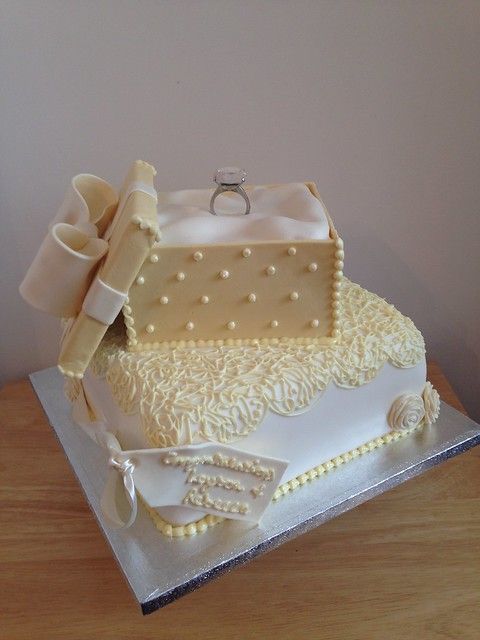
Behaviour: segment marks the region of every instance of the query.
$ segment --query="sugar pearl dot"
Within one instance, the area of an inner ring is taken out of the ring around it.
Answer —
[[[313,262],[309,264],[308,269],[311,272],[316,272],[318,268],[318,264],[314,262]]]
[[[277,328],[279,326],[279,322],[276,320],[272,320],[270,324],[271,328]]]
[[[319,324],[319,320],[318,319],[314,319],[310,322],[310,326],[313,328],[318,328]]]
[[[157,263],[159,259],[159,256],[156,254],[152,254],[150,257],[150,262],[153,263]]]
[[[295,256],[297,251],[295,247],[289,247],[287,252],[289,256]]]
[[[333,275],[334,280],[341,280],[343,276],[343,272],[341,270],[337,270]]]
[[[267,267],[266,271],[268,275],[274,275],[276,273],[276,269],[274,265],[271,265]]]
[[[208,296],[207,295],[203,295],[201,298],[201,303],[204,304],[208,304],[209,302],[210,301]]]
[[[343,260],[344,258],[344,251],[342,250],[337,250],[335,253],[335,258],[339,260]]]
[[[192,331],[194,328],[194,323],[190,321],[186,323],[185,327],[188,331]]]
[[[335,300],[339,300],[340,298],[340,292],[338,291],[333,291],[332,296],[333,299]]]
[[[294,291],[290,293],[290,300],[295,301],[299,299],[299,295],[298,292]]]
[[[160,303],[163,305],[165,305],[169,303],[169,300],[167,296],[162,296],[160,299]]]
[[[220,278],[224,279],[228,279],[230,276],[230,274],[228,270],[221,270],[219,274]]]
[[[197,262],[201,261],[203,258],[204,257],[202,252],[200,251],[196,251],[193,255],[193,259]]]
[[[250,293],[248,296],[248,301],[251,303],[255,303],[257,299],[257,297],[255,293]]]
[[[251,256],[251,252],[252,253],[250,248],[244,248],[242,252],[243,257],[245,257],[246,258]]]
[[[341,288],[341,281],[337,280],[335,280],[332,285],[333,289],[337,291]]]
[[[344,267],[344,262],[341,260],[336,260],[334,265],[336,270],[342,270]]]
[[[234,330],[236,327],[236,323],[234,321],[230,321],[229,323],[228,321],[227,328],[230,330]]]
[[[136,283],[139,285],[143,285],[145,282],[145,278],[142,276],[138,276],[136,280]]]
[[[184,281],[186,276],[184,272],[178,272],[176,276],[176,279],[179,281]]]
[[[154,332],[155,328],[153,324],[148,324],[146,327],[146,332],[150,334]]]

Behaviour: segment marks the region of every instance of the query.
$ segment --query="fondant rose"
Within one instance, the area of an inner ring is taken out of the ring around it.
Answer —
[[[424,402],[420,396],[416,394],[405,394],[398,397],[393,403],[387,417],[388,423],[391,428],[396,431],[405,430],[409,430],[419,425],[425,414]]]
[[[440,398],[438,393],[431,383],[427,381],[423,393],[423,397],[425,412],[425,423],[429,425],[433,424],[437,419],[439,415],[440,407]]]

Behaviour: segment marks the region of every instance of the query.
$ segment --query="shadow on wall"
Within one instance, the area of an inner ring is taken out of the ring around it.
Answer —
[[[61,330],[59,319],[35,310],[24,301],[19,292],[18,288],[47,230],[48,222],[38,215],[38,211],[49,211],[48,205],[43,208],[41,202],[37,210],[22,211],[29,233],[24,233],[22,225],[15,225],[15,221],[5,216],[2,221],[3,231],[0,240],[1,272],[6,275],[2,279],[2,297],[8,301],[8,305],[0,305],[0,321],[2,328],[0,335],[0,385],[23,377],[32,371],[54,365],[56,361]]]
[[[347,228],[344,234],[347,256],[347,273],[351,267],[353,280],[385,298],[404,314],[412,319],[424,336],[426,345],[427,359],[437,360],[472,419],[480,422],[480,399],[478,391],[478,382],[480,378],[480,361],[462,328],[475,319],[463,322],[463,313],[454,314],[451,308],[445,306],[411,268],[406,260],[400,255],[398,248],[386,245],[374,228],[364,222],[350,232]],[[358,261],[349,250],[349,237],[353,238],[357,249]]]

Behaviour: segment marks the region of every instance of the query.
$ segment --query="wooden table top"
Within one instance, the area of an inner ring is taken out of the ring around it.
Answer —
[[[480,557],[480,446],[429,471],[216,580],[150,616],[143,617],[85,501],[82,492],[27,380],[8,385],[0,393],[1,482],[0,573],[0,637],[9,640],[30,638],[176,640],[229,638],[363,640],[404,638],[477,640],[480,636]],[[437,366],[432,365],[429,377],[444,400],[462,411],[461,405]]]

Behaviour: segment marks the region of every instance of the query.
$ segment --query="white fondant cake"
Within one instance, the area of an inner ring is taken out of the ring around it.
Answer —
[[[191,190],[159,194],[157,216],[152,167],[138,161],[132,168],[116,203],[111,186],[88,174],[73,180],[68,199],[68,221],[61,215],[47,237],[20,291],[36,307],[48,310],[69,309],[59,366],[67,376],[66,394],[72,402],[74,419],[106,450],[111,473],[102,503],[114,526],[127,526],[134,522],[139,495],[162,532],[173,537],[198,533],[224,517],[257,522],[271,501],[355,457],[436,421],[439,407],[438,395],[427,381],[423,338],[412,322],[384,300],[343,277],[344,248],[314,185],[299,183],[245,188],[252,206],[249,216],[237,216],[237,194],[222,194],[215,217],[209,211],[210,190]],[[55,265],[65,264],[75,283],[56,281],[55,296],[44,278],[55,279]],[[93,264],[91,257],[92,234],[104,243]]]

